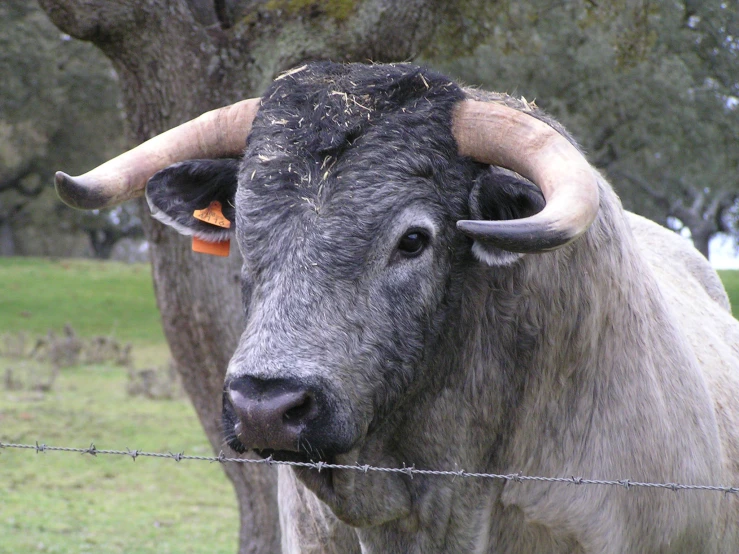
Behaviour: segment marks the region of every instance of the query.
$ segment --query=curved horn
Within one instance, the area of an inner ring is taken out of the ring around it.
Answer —
[[[587,230],[595,218],[599,207],[598,176],[576,147],[547,124],[525,113],[497,103],[482,102],[468,99],[457,104],[453,117],[452,130],[459,147],[459,154],[470,157],[480,162],[508,168],[527,178],[540,188],[546,201],[546,206],[542,211],[530,217],[515,220],[493,221],[462,220],[457,223],[458,229],[469,236],[508,251],[525,253],[552,250],[571,242]]]
[[[254,98],[208,112],[194,119],[160,134],[132,149],[78,177],[71,177],[61,171],[55,174],[55,185],[58,194],[64,202],[73,207],[83,209],[93,209],[111,206],[143,194],[147,181],[158,171],[174,163],[191,159],[212,158],[240,155],[245,147],[245,141],[259,106],[260,98]]]

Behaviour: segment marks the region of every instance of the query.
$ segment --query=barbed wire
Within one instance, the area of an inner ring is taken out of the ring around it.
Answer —
[[[643,482],[626,479],[589,479],[581,477],[554,477],[532,476],[519,473],[501,474],[445,470],[418,469],[413,466],[404,466],[400,468],[379,467],[368,465],[346,465],[323,462],[300,462],[275,460],[270,456],[264,459],[236,458],[228,457],[221,451],[218,456],[204,456],[186,455],[182,452],[176,453],[149,452],[129,449],[121,450],[97,449],[93,443],[87,448],[52,446],[37,442],[33,445],[29,444],[16,444],[0,442],[0,450],[7,448],[16,449],[33,450],[37,453],[56,452],[87,454],[92,456],[103,455],[126,456],[131,457],[134,462],[140,457],[172,459],[177,462],[186,461],[206,461],[212,463],[232,463],[265,465],[269,466],[278,465],[307,468],[319,471],[326,469],[349,470],[364,472],[402,473],[412,479],[417,475],[459,478],[475,478],[501,480],[509,482],[541,482],[580,485],[614,486],[629,489],[634,487],[662,489],[668,489],[674,491],[689,490],[722,492],[728,494],[739,494],[739,486],[682,484],[678,483],[659,483]]]

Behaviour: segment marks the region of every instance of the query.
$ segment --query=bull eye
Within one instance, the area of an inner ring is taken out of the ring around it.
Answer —
[[[418,256],[425,248],[428,245],[429,237],[427,233],[418,229],[411,229],[402,236],[398,244],[397,248],[399,252],[403,257],[410,258]]]

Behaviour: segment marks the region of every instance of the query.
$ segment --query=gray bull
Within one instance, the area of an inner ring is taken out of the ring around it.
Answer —
[[[724,289],[706,261],[674,235],[624,211],[609,185],[590,167],[561,127],[526,103],[504,96],[461,89],[443,76],[413,67],[312,64],[282,75],[262,97],[214,112],[161,136],[79,178],[57,175],[59,194],[78,207],[100,207],[146,193],[154,216],[181,232],[214,242],[235,233],[244,261],[242,276],[247,325],[228,369],[224,393],[224,421],[229,444],[238,451],[253,449],[277,459],[538,475],[702,484],[739,484],[739,323],[731,317]],[[687,552],[739,552],[739,500],[736,494],[581,486],[348,471],[281,468],[279,489],[284,551],[294,552],[388,552]],[[234,223],[229,231],[192,217],[215,199]],[[247,149],[241,160],[214,159],[239,154],[248,133]]]

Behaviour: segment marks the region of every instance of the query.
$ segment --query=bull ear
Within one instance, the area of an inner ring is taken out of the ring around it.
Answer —
[[[472,218],[479,220],[496,221],[518,219],[528,217],[537,213],[543,209],[546,203],[540,190],[530,181],[511,171],[495,166],[490,166],[489,171],[485,172],[476,182],[470,194],[469,205]],[[482,262],[492,266],[502,266],[509,265],[521,258],[524,254],[504,250],[480,240],[475,240],[472,249],[474,255]]]
[[[194,236],[209,242],[217,242],[229,239],[235,228],[235,216],[234,199],[237,186],[238,172],[240,161],[235,159],[218,159],[214,160],[192,160],[174,164],[156,173],[148,182],[146,188],[146,198],[153,217],[184,235]],[[211,206],[214,201],[220,202],[223,216],[232,224],[227,228],[202,221],[193,216],[195,210],[203,210]]]

